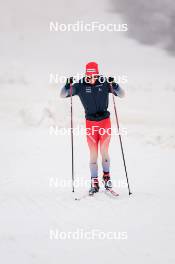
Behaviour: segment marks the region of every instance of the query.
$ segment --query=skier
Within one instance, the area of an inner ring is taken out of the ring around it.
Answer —
[[[111,128],[110,113],[108,110],[109,93],[111,93],[111,83],[112,85],[112,91],[115,96],[123,97],[124,93],[123,89],[116,83],[112,77],[107,78],[100,75],[99,74],[98,64],[95,62],[89,62],[86,66],[86,70],[85,77],[72,85],[72,96],[78,95],[84,108],[85,112],[86,126],[86,130],[87,142],[89,147],[90,153],[90,161],[91,183],[91,187],[88,194],[92,195],[99,191],[98,170],[97,160],[98,158],[98,147],[100,147],[100,151],[102,159],[103,177],[103,182],[106,189],[112,188],[112,184],[110,174],[110,159],[108,151],[110,141],[111,137]],[[60,96],[64,98],[70,97],[70,83],[73,83],[73,77],[70,77],[67,81],[66,85],[62,88]]]

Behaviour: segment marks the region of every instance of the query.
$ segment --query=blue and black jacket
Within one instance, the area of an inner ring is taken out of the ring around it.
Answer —
[[[95,84],[91,84],[86,81],[85,82],[85,78],[82,79],[78,81],[80,82],[72,84],[72,96],[77,95],[78,95],[84,108],[85,112],[85,117],[87,120],[98,121],[108,118],[110,116],[110,112],[106,109],[108,109],[109,97],[109,93],[111,93],[111,87],[109,82],[105,79],[101,82],[101,78],[96,80]],[[124,97],[124,92],[121,88],[118,83],[113,82],[112,84],[114,96]],[[68,83],[62,88],[60,96],[64,98],[70,97],[70,83]]]

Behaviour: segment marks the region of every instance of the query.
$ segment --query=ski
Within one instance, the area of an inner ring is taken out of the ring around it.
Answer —
[[[111,197],[116,198],[120,195],[118,193],[111,189],[106,189],[105,192],[105,194],[109,195]]]
[[[94,197],[99,193],[104,193],[111,197],[116,198],[120,195],[119,194],[113,190],[111,189],[104,189],[106,190],[102,190],[96,193],[92,194],[87,193],[81,196],[77,197],[75,197],[76,202],[77,201],[80,201],[86,198],[90,197]]]
[[[77,201],[79,201],[86,198],[90,197],[94,197],[95,195],[96,194],[91,194],[87,193],[81,196],[77,197],[75,197],[76,202]]]

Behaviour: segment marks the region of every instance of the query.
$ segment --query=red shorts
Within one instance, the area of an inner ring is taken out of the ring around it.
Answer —
[[[100,121],[94,121],[86,120],[86,129],[87,141],[90,149],[94,148],[97,149],[98,149],[98,143],[100,143],[101,150],[102,149],[104,145],[105,150],[109,149],[108,148],[111,136],[111,123],[110,118],[107,118]]]

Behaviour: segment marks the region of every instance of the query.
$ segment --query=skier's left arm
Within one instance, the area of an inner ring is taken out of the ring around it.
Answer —
[[[125,92],[124,91],[119,84],[113,81],[109,83],[109,93],[112,93],[112,91],[115,96],[120,96],[118,97],[123,98],[125,96]],[[110,78],[112,78],[111,76]],[[112,88],[111,86],[112,84]]]

